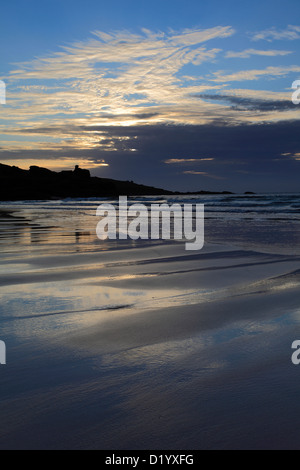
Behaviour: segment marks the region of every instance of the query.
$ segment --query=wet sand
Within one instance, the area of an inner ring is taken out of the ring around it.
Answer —
[[[3,232],[0,273],[0,339],[7,342],[7,366],[1,367],[0,449],[154,449],[299,449],[299,415],[300,369],[291,363],[291,343],[300,337],[299,266],[300,257],[287,254],[265,252],[239,246],[207,243],[200,253],[185,252],[183,244],[142,244],[110,250],[100,250],[89,242],[89,251],[76,250],[76,239],[63,253],[59,248],[63,235],[52,228],[35,229],[35,222],[18,223],[20,235],[9,243],[6,220]],[[75,235],[71,230],[66,234],[70,242]]]

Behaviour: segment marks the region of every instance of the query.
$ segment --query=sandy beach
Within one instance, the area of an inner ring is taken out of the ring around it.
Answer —
[[[185,251],[182,243],[135,243],[131,246],[103,247],[96,243],[92,218],[88,228],[86,221],[81,228],[65,225],[63,230],[50,218],[33,217],[28,211],[7,213],[1,211],[0,319],[1,335],[7,346],[7,365],[1,368],[0,448],[5,449],[207,449],[298,449],[299,405],[297,398],[300,387],[299,369],[291,363],[291,343],[299,337],[300,312],[299,308],[300,256],[287,250],[258,250],[258,246],[215,242],[209,238],[202,251],[194,253]]]

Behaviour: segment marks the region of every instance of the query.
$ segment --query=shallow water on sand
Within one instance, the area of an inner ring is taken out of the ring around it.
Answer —
[[[95,201],[1,205],[0,224],[0,337],[7,345],[7,366],[0,366],[0,449],[235,449],[298,448],[300,369],[291,363],[292,341],[300,339],[299,270],[299,224],[297,212],[293,212],[291,223],[268,220],[270,213],[259,222],[255,219],[242,229],[235,215],[215,221],[207,220],[206,247],[200,252],[185,252],[183,243],[139,242],[100,242],[96,237]],[[297,202],[285,201],[287,212]],[[233,204],[243,204],[241,198]]]

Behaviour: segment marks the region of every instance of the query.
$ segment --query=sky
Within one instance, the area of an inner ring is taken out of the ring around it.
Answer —
[[[244,192],[299,191],[300,149],[300,107],[291,100],[298,96],[295,81],[300,80],[300,0],[245,1],[159,0],[146,1],[138,0],[88,0],[84,2],[64,0],[12,0],[1,5],[0,56],[0,78],[6,85],[6,104],[0,104],[0,163],[27,168],[37,165],[59,171],[72,168],[77,164],[91,171],[94,176],[127,180],[173,190],[188,191],[206,190]]]

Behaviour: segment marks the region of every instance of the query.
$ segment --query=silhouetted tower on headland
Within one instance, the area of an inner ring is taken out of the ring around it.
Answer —
[[[86,179],[90,178],[90,174],[89,170],[82,169],[81,170],[77,164],[73,173],[73,175],[77,178],[82,179]]]

